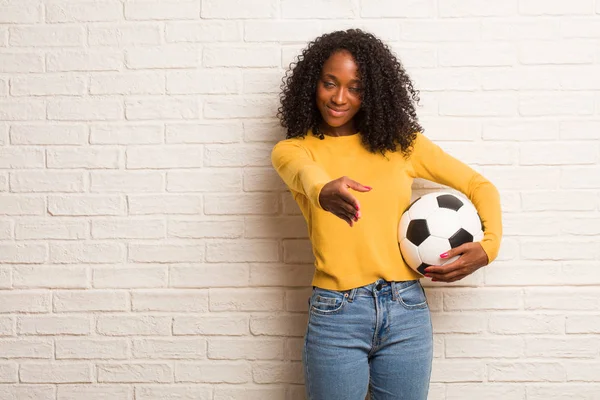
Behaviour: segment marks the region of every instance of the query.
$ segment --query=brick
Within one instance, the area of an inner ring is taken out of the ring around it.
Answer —
[[[210,311],[274,311],[283,310],[283,291],[276,289],[210,289]]]
[[[517,56],[517,47],[508,43],[488,43],[484,44],[468,43],[464,44],[448,43],[439,46],[439,64],[443,67],[481,67],[504,66],[510,66],[515,63]]]
[[[595,139],[600,138],[600,134],[597,129],[600,128],[600,121],[592,121],[564,121],[559,124],[560,139],[564,139],[568,138],[573,140],[580,139],[586,140],[587,139]]]
[[[266,385],[263,385],[256,387],[248,387],[228,385],[216,385],[215,388],[214,400],[233,400],[243,398],[246,400],[279,399],[285,398],[285,389],[282,387],[260,387]],[[300,393],[302,397],[293,397],[294,400],[304,399],[305,395],[305,390],[302,385]]]
[[[556,124],[544,121],[517,121],[509,120],[507,121],[491,121],[483,124],[483,130],[482,139],[487,140],[525,141],[553,140],[558,137],[558,128]]]
[[[123,316],[99,315],[97,322],[97,330],[99,334],[110,336],[128,336],[135,335],[137,336],[158,335],[162,336],[171,334],[171,323],[172,317],[168,316]]]
[[[275,195],[259,194],[247,194],[225,195],[204,195],[204,213],[207,215],[272,215],[277,213],[279,208],[278,204],[280,199]]]
[[[128,293],[117,291],[112,292],[108,291],[89,291],[55,291],[53,294],[53,311],[58,312],[100,311],[126,311],[130,309]]]
[[[596,19],[592,17],[590,18],[581,17],[579,18],[574,18],[566,20],[560,24],[560,31],[561,37],[568,38],[591,38],[596,37],[599,31],[600,25]]]
[[[239,170],[226,170],[205,169],[202,171],[169,171],[167,174],[167,192],[232,192],[241,191],[242,185],[242,176]]]
[[[447,400],[459,400],[464,399],[466,395],[473,398],[483,398],[491,400],[522,400],[525,396],[526,388],[520,385],[497,383],[458,383],[456,384],[448,384],[446,387],[446,391],[445,395]]]
[[[32,385],[21,384],[17,385],[0,385],[0,397],[4,400],[55,400],[55,387],[48,385]]]
[[[285,138],[285,130],[278,122],[268,121],[270,122],[256,121],[243,121],[244,139],[247,142],[268,142],[272,144]]]
[[[135,396],[136,400],[174,399],[189,400],[213,400],[213,394],[212,387],[201,385],[183,385],[179,384],[175,385],[170,385],[162,384],[158,386],[140,386],[136,385],[135,392]]]
[[[156,265],[158,266],[129,267],[125,266],[113,267],[103,267],[93,268],[93,276],[92,280],[94,288],[147,288],[166,287],[168,280],[168,266]]]
[[[272,46],[252,45],[241,46],[221,45],[211,45],[204,48],[203,53],[202,64],[206,67],[248,67],[252,68],[269,67],[278,67],[280,64],[280,54],[277,48]],[[234,99],[236,102],[240,100]]]
[[[20,266],[15,266],[13,270],[13,284],[15,288],[88,288],[88,274],[86,268],[79,267],[45,266],[37,266],[24,265]]]
[[[600,316],[596,315],[568,315],[566,318],[566,333],[570,334],[581,333],[588,333],[595,334],[600,333]]]
[[[9,42],[10,46],[41,47],[71,47],[83,45],[85,38],[85,30],[83,26],[70,26],[66,27],[60,26],[39,25],[33,26],[9,27]]]
[[[163,0],[159,1],[150,1],[128,2],[124,4],[125,18],[129,20],[148,20],[197,19],[200,15],[200,2],[196,1],[186,1]]]
[[[473,41],[481,37],[481,29],[479,21],[467,21],[463,20],[457,21],[416,21],[406,20],[401,25],[400,39],[404,42],[408,41],[427,42],[442,42],[447,41],[466,42]]]
[[[134,383],[163,383],[172,382],[173,372],[169,364],[100,364],[97,366],[98,374],[98,382],[111,382]]]
[[[120,151],[117,149],[112,149],[93,147],[89,148],[47,149],[47,168],[72,168],[95,169],[114,169],[119,168],[121,161]]]
[[[445,358],[520,358],[524,356],[525,352],[525,344],[522,338],[505,338],[489,337],[483,338],[445,337]]]
[[[547,40],[556,39],[559,35],[561,27],[558,21],[548,19],[518,20],[503,19],[498,19],[482,20],[481,31],[482,39],[486,41],[497,40],[519,41],[522,40],[536,40],[534,39]]]
[[[557,168],[535,167],[520,167],[518,171],[511,167],[486,167],[484,174],[500,191],[507,190],[528,190],[555,189],[559,180],[560,172]]]
[[[500,3],[488,4],[479,0],[441,0],[439,6],[439,15],[444,18],[484,17],[506,17],[516,15],[518,10],[518,4],[516,0],[511,0]]]
[[[159,24],[155,23],[129,23],[125,24],[119,24],[103,26],[96,26],[92,25],[88,26],[88,44],[91,46],[105,46],[118,47],[140,45],[159,45],[161,42],[161,28]]]
[[[516,146],[512,144],[501,144],[497,143],[485,143],[481,144],[469,143],[460,143],[444,144],[443,148],[449,153],[455,157],[472,166],[479,165],[513,165],[518,158],[518,150]],[[487,153],[487,157],[483,156]]]
[[[563,173],[560,179],[560,187],[572,189],[575,188],[587,189],[600,188],[600,168],[593,166],[595,167],[572,167],[574,168],[567,167],[562,169]]]
[[[579,338],[569,337],[568,339],[548,338],[536,337],[538,338],[526,338],[526,356],[538,358],[578,358],[576,359],[594,358],[593,352],[597,352],[600,347],[597,341],[592,338]]]
[[[302,287],[309,286],[312,280],[314,269],[313,264],[251,264],[250,269],[250,286],[277,286],[292,287],[297,286]]]
[[[312,291],[312,287],[306,287],[308,288],[290,290],[286,290],[285,295],[285,310],[293,312],[308,312],[308,300],[310,297]]]
[[[519,101],[519,111],[521,115],[526,116],[567,115],[590,115],[594,113],[594,95],[585,93],[575,93],[573,94],[565,94],[562,96],[557,96],[549,94],[544,95],[532,94],[521,94]]]
[[[249,94],[273,93],[271,94],[279,93],[281,82],[281,72],[277,70],[269,70],[265,71],[243,71],[243,93]]]
[[[535,191],[537,192],[521,193],[522,198],[523,210],[530,211],[585,211],[594,210],[597,200],[593,193],[581,191],[558,192],[556,191]],[[566,148],[564,151],[568,151]]]
[[[54,354],[52,341],[35,339],[21,339],[8,339],[0,340],[0,347],[2,358],[17,358],[40,359],[48,359],[52,358]],[[23,379],[21,375],[21,382],[28,382]]]
[[[126,118],[130,120],[145,120],[168,119],[195,119],[199,118],[200,107],[197,99],[188,97],[177,98],[170,96],[160,97],[144,99],[134,99],[126,100],[125,109],[126,107]],[[163,54],[161,57],[165,57]]]
[[[583,241],[579,240],[566,243],[562,241],[545,241],[531,240],[527,239],[522,241],[521,245],[522,247],[521,253],[523,259],[528,260],[592,260],[597,258],[600,248],[593,246],[593,242],[589,241]]]
[[[271,97],[222,98],[212,97],[204,102],[204,116],[211,119],[252,118],[266,118],[275,114],[277,106],[276,101]]]
[[[249,364],[245,362],[214,361],[208,362],[186,363],[176,363],[175,370],[175,382],[182,382],[222,383],[245,383],[251,381],[251,369]]]
[[[234,94],[240,92],[242,85],[242,78],[240,72],[229,72],[221,70],[217,71],[211,70],[196,70],[194,71],[176,71],[168,72],[166,78],[166,89],[168,94]]]
[[[0,244],[0,263],[41,263],[47,260],[47,244],[21,243],[15,244]]]
[[[92,237],[99,239],[114,239],[118,238],[127,239],[152,239],[165,237],[166,225],[165,221],[156,219],[149,219],[145,220],[135,219],[113,219],[109,220],[92,220]]]
[[[252,317],[250,321],[250,329],[253,335],[280,336],[304,336],[306,329],[307,319],[307,315],[288,315],[284,316]]]
[[[257,362],[252,364],[252,373],[254,382],[259,383],[295,383],[299,384],[304,382],[303,375],[303,367],[301,362],[280,362],[270,361],[264,362]]]
[[[164,178],[162,173],[157,171],[122,171],[117,172],[107,171],[95,171],[90,174],[90,191],[103,193],[110,192],[132,193],[141,192],[161,192],[164,186]]]
[[[489,332],[497,334],[563,334],[565,331],[565,317],[561,315],[550,315],[528,313],[524,315],[512,314],[502,314],[490,315],[489,320]]]
[[[442,314],[438,313],[431,313],[432,324],[434,333],[481,333],[485,331],[488,323],[486,314],[476,313],[446,313]]]
[[[285,340],[284,347],[284,359],[288,360],[301,361],[302,359],[302,354],[304,343],[304,338],[289,338]]]
[[[31,53],[21,53],[23,52],[13,53],[8,52],[0,54],[0,72],[5,73],[21,73],[44,72],[44,58],[43,54]]]
[[[556,217],[548,217],[545,215],[537,215],[518,213],[513,214],[508,214],[503,217],[503,230],[506,235],[511,236],[549,236],[558,235],[560,231],[560,218]],[[545,199],[541,203],[549,200]],[[534,204],[538,204],[529,202],[529,204]]]
[[[61,171],[43,171],[22,171],[10,173],[10,188],[12,192],[82,192],[84,189],[84,177],[81,172]]]
[[[523,362],[517,363],[494,363],[488,364],[489,381],[527,382],[543,381],[547,382],[564,381],[566,377],[565,367],[558,363],[532,362],[527,363]]]
[[[520,290],[497,290],[465,289],[458,291],[453,291],[444,293],[444,310],[449,311],[474,310],[502,310],[519,309],[522,303]]]
[[[248,241],[231,240],[226,242],[219,242],[207,243],[206,260],[210,262],[273,262],[278,261],[279,257],[278,244],[274,241],[260,241],[256,240]]]
[[[555,40],[551,41],[524,41],[519,43],[518,58],[519,62],[526,65],[531,65],[554,64],[558,65],[563,64],[589,64],[593,63],[593,45],[591,42],[574,39],[559,41]],[[567,50],[569,51],[568,57],[562,52]],[[566,96],[567,99],[572,96]]]
[[[90,144],[118,144],[122,145],[133,144],[158,144],[162,143],[163,137],[163,128],[161,125],[146,123],[148,124],[139,124],[118,124],[92,125],[90,128]]]
[[[557,400],[574,397],[587,400],[593,400],[597,395],[600,385],[580,384],[544,384],[543,386],[527,385],[527,395],[528,399],[537,400]]]
[[[32,23],[41,22],[43,15],[41,4],[36,1],[22,2],[17,2],[5,1],[2,5],[2,12],[0,15],[0,23],[6,24],[23,23]]]
[[[165,135],[167,143],[233,143],[240,142],[242,134],[242,130],[240,125],[236,123],[224,122],[214,122],[212,123],[204,123],[166,124],[166,131]]]
[[[272,0],[253,0],[249,1],[235,0],[216,1],[214,0],[202,0],[202,6],[201,17],[206,19],[215,18],[219,19],[256,18],[264,18],[268,19],[277,16],[278,7],[276,1]]]
[[[244,221],[240,220],[187,220],[169,220],[167,234],[169,237],[186,238],[238,238],[242,237],[244,230]]]
[[[469,116],[486,116],[490,117],[497,116],[508,117],[516,115],[518,106],[517,97],[513,95],[507,94],[487,93],[483,94],[477,93],[464,93],[462,94],[447,94],[441,96],[439,107],[439,114],[446,116],[458,116],[462,117]]]
[[[179,338],[175,339],[137,339],[133,340],[133,355],[135,358],[154,359],[197,359],[206,358],[206,339],[186,338]]]
[[[17,323],[17,330],[20,335],[89,335],[91,331],[90,328],[90,316],[50,316],[40,315],[38,316],[19,316]]]
[[[171,262],[175,263],[204,261],[204,254],[205,256],[204,246],[196,244],[163,244],[157,247],[155,244],[129,244],[129,261],[138,262],[155,262],[166,263]]]
[[[128,358],[129,352],[129,345],[127,340],[123,339],[111,339],[93,340],[88,338],[82,339],[57,339],[55,343],[56,347],[56,359],[124,359]]]
[[[305,239],[301,240],[284,240],[283,245],[283,259],[285,263],[314,263],[315,259],[312,249],[312,246],[309,240]]]
[[[90,94],[95,95],[114,95],[112,94],[124,95],[165,94],[165,76],[163,72],[145,71],[136,71],[134,72],[121,72],[117,74],[112,74],[92,75],[90,78]]]
[[[116,120],[123,119],[124,112],[122,100],[117,99],[83,99],[72,100],[52,99],[48,101],[48,119],[53,120],[78,121],[101,120]]]
[[[158,169],[181,168],[195,168],[202,167],[204,148],[201,146],[187,145],[185,146],[172,145],[168,146],[153,147],[145,146],[128,147],[126,155],[127,160],[126,165],[126,169]]]
[[[9,101],[0,101],[0,120],[7,121],[23,121],[42,120],[46,119],[46,115],[45,106],[42,100],[28,98],[27,101],[22,101],[25,99],[12,99]]]
[[[5,336],[14,336],[15,330],[15,323],[16,319],[14,317],[0,316],[0,337]]]
[[[16,147],[10,148],[0,148],[0,168],[6,169],[19,168],[44,168],[45,164],[43,150],[32,148],[20,148]]]
[[[273,168],[250,168],[248,167],[243,169],[243,190],[246,192],[261,192],[268,191],[281,192],[286,190],[286,187],[284,183]]]
[[[242,264],[199,264],[191,265],[171,266],[169,273],[169,287],[184,288],[201,288],[224,287],[243,287],[247,285],[249,280],[249,266]]]
[[[360,12],[360,16],[362,17],[383,19],[384,18],[419,18],[432,17],[436,15],[435,10],[435,5],[429,1],[421,0],[412,1],[409,7],[398,7],[396,3],[391,0],[377,0],[362,4],[361,3]],[[293,2],[288,0],[288,4]],[[348,4],[350,2],[346,1],[344,3]],[[319,8],[313,8],[313,10],[317,10]]]
[[[161,194],[155,195],[128,195],[128,203],[129,213],[133,215],[166,214],[198,214],[202,212],[202,197],[199,195]]]
[[[195,290],[177,291],[169,289],[158,291],[136,291],[132,293],[132,311],[155,311],[178,312],[204,312],[208,311],[208,290]]]
[[[122,51],[112,50],[97,50],[81,49],[79,50],[61,50],[47,53],[46,58],[46,67],[48,72],[65,71],[118,71],[124,64],[124,60]]]
[[[46,15],[46,22],[53,23],[80,22],[118,21],[123,19],[123,7],[117,2],[109,1],[95,2],[82,2],[77,4],[61,3],[50,3],[45,7]]]
[[[251,145],[237,146],[229,144],[227,145],[210,145],[206,146],[204,165],[214,167],[236,167],[259,166],[271,166],[270,156],[272,149],[272,145]]]
[[[69,264],[78,263],[115,263],[124,261],[125,254],[125,250],[122,244],[118,243],[107,243],[86,242],[82,243],[50,243],[50,261],[53,263]]]
[[[241,24],[235,21],[218,20],[214,21],[203,19],[201,22],[195,21],[187,21],[167,22],[165,26],[165,36],[166,42],[204,42],[208,43],[223,42],[238,42],[242,40],[242,28]]]
[[[485,368],[484,364],[474,361],[466,362],[463,360],[452,360],[450,361],[438,361],[433,364],[431,376],[431,382],[482,382],[484,379],[484,374]]]
[[[244,22],[244,42],[275,42],[279,43],[292,42],[296,42],[305,43],[309,42],[322,33],[322,26],[320,22],[316,21],[294,21],[284,17],[286,21],[253,21],[249,20]],[[285,2],[282,6],[288,9],[295,7],[293,3],[289,2]],[[323,8],[319,7],[320,14],[318,18],[324,18]],[[310,6],[304,4],[303,10],[311,12]],[[296,18],[300,17],[300,13],[296,13],[292,18]],[[347,8],[340,12],[347,12]],[[336,0],[339,1],[347,2],[347,0]],[[331,6],[336,7],[332,3]]]
[[[5,267],[1,267],[0,270],[0,289],[11,288],[12,288],[13,284],[12,283],[12,268]]]
[[[18,364],[0,363],[0,383],[16,383],[18,380]]]
[[[566,4],[558,2],[558,3],[547,2],[540,0],[521,0],[519,3],[519,12],[523,15],[559,15],[563,16],[568,15],[589,15],[594,13],[594,2],[591,0],[576,0],[567,6]]]
[[[125,59],[127,67],[131,69],[166,68],[196,68],[200,63],[200,51],[193,45],[170,44],[162,46],[153,46],[148,48],[128,49],[125,52]]]
[[[566,364],[567,372],[567,380],[570,381],[599,382],[598,372],[600,365],[597,361],[593,360],[590,362],[570,362]]]
[[[559,72],[550,68],[540,68],[536,66],[528,66],[518,69],[504,67],[486,70],[481,73],[481,85],[484,90],[518,90],[523,91],[546,90],[561,90],[563,87],[561,80],[556,78]]]
[[[93,400],[103,400],[107,399],[116,400],[129,400],[131,397],[131,389],[127,386],[116,386],[101,384],[103,385],[57,385],[57,400],[78,400],[82,399]]]
[[[67,196],[48,196],[48,211],[51,215],[58,216],[91,216],[114,215],[124,215],[126,208],[126,204],[123,198],[118,195],[78,195],[74,196],[71,195]]]
[[[216,335],[239,336],[248,335],[249,317],[245,315],[215,316],[210,315],[208,316],[193,317],[187,316],[173,316],[173,335],[205,335],[207,336]]]
[[[229,339],[211,338],[208,343],[208,356],[210,359],[229,360],[279,360],[283,359],[283,340],[279,339]]]
[[[42,76],[24,76],[11,78],[11,86],[10,91],[12,96],[44,96],[67,95],[84,95],[87,90],[86,78],[82,76],[70,75],[52,75]]]
[[[74,124],[68,124],[54,125],[44,124],[43,126],[33,125],[12,125],[10,131],[10,143],[14,145],[81,145],[87,143],[87,129],[84,125]]]
[[[422,90],[433,91],[451,91],[478,90],[481,86],[481,74],[475,74],[471,69],[463,68],[438,68],[434,70],[418,70],[412,74],[412,78],[415,82]]]

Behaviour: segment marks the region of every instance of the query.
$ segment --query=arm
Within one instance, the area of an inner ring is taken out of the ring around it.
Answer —
[[[306,150],[298,144],[294,143],[290,140],[283,140],[276,144],[273,149],[271,155],[272,165],[285,183],[292,190],[298,192],[306,196],[312,205],[318,208],[323,209],[319,201],[319,195],[324,185],[332,180],[324,170],[311,158]]]
[[[433,181],[453,188],[463,193],[469,198],[476,208],[482,221],[484,229],[484,238],[480,243],[488,258],[488,262],[493,261],[497,256],[499,250],[502,233],[501,208],[499,194],[495,186],[481,175],[465,164],[445,152],[423,135],[419,133],[413,147],[413,152],[410,159],[417,177]]]

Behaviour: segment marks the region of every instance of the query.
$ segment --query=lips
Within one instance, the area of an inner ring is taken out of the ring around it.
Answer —
[[[328,106],[327,105],[327,110],[330,115],[334,117],[341,117],[345,115],[349,110],[340,110],[334,109]]]

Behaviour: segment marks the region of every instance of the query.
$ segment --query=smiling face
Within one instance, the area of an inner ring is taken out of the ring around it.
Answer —
[[[350,52],[343,50],[335,53],[324,63],[317,86],[316,97],[316,102],[323,119],[321,127],[323,133],[333,136],[349,135],[355,133],[353,118],[359,110],[362,102],[361,97],[362,89],[358,67]]]

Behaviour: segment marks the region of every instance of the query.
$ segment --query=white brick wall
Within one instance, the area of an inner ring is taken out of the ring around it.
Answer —
[[[490,178],[502,192],[505,237],[498,261],[455,285],[426,283],[435,331],[435,357],[430,400],[534,400],[597,399],[600,395],[600,99],[600,0],[412,0],[338,0],[325,2],[280,0],[0,0],[0,400],[154,400],[159,399],[216,400],[303,400],[301,353],[313,259],[300,211],[269,164],[269,149],[284,135],[275,118],[280,80],[287,65],[307,42],[322,32],[361,26],[381,36],[400,57],[421,93],[420,117],[429,137]],[[415,196],[439,186],[417,181]]]

